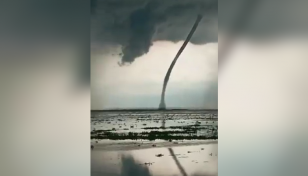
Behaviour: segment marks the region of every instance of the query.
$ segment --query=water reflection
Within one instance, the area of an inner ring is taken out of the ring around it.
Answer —
[[[190,146],[180,146],[169,148],[169,149],[165,147],[127,150],[114,150],[93,149],[91,152],[91,161],[92,159],[91,168],[91,175],[94,176],[176,176],[217,176],[217,143],[211,143],[209,144]],[[160,157],[156,157],[161,153]]]
[[[148,168],[144,166],[139,165],[134,159],[132,156],[122,156],[122,161],[121,174],[119,175],[128,176],[151,176],[151,174]]]

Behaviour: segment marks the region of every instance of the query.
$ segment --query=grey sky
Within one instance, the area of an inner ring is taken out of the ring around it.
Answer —
[[[174,0],[166,1],[159,0],[155,1],[136,0],[130,1],[122,0],[120,1],[99,0],[93,1],[91,29],[91,109],[137,108],[158,108],[164,77],[173,59],[189,32],[198,14],[202,14],[203,18],[191,40],[177,62],[171,74],[170,80],[166,92],[166,103],[168,108],[217,108],[217,64],[218,52],[217,35],[218,31],[217,14],[218,5],[216,0],[197,0],[187,1],[183,0],[177,1]],[[122,67],[118,66],[118,62],[126,65]]]
[[[237,19],[242,17],[240,15],[243,10],[242,8],[248,1],[248,5],[255,5],[256,7],[250,17],[246,25],[244,30],[241,30],[241,33],[245,33],[247,36],[261,38],[272,38],[283,37],[286,35],[301,35],[307,33],[308,23],[307,17],[308,13],[305,7],[307,7],[308,3],[307,1],[295,0],[291,1],[287,0],[258,0],[258,3],[251,3],[247,0],[235,0],[231,1],[227,0],[219,0],[219,30],[223,30],[230,29],[234,24]]]
[[[169,42],[156,42],[151,48],[149,53],[139,58],[130,66],[119,67],[116,61],[120,60],[119,56],[103,55],[92,56],[91,77],[91,95],[92,109],[109,108],[156,108],[160,100],[160,96],[164,77],[171,62],[181,43],[176,44]],[[174,69],[169,82],[166,93],[166,102],[168,107],[179,108],[217,108],[217,63],[218,47],[217,43],[202,45],[197,45],[189,44],[178,61]]]

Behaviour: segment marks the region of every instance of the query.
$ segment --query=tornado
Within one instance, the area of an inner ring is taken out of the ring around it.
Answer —
[[[165,98],[165,92],[169,79],[170,75],[175,64],[177,60],[183,51],[190,40],[197,27],[199,23],[202,18],[201,14],[200,16],[199,14],[192,28],[185,41],[179,50],[172,62],[168,70],[164,79],[164,82],[162,91],[161,96],[161,100],[159,105],[159,109],[161,110],[165,110],[166,109]]]

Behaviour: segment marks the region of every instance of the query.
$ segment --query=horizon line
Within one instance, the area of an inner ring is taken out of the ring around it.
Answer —
[[[141,108],[125,109],[120,108],[116,109],[117,108],[113,109],[91,109],[91,111],[143,111],[147,110],[154,111],[162,111],[179,110],[188,110],[203,111],[218,110],[218,108],[205,109],[197,108],[193,109],[193,108],[190,109],[176,108],[158,109],[160,108]]]

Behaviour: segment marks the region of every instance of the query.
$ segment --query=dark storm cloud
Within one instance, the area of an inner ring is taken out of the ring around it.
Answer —
[[[226,30],[229,34],[229,32],[234,33],[234,32],[247,35],[251,37],[264,37],[292,35],[305,34],[307,33],[308,25],[308,14],[306,8],[308,4],[308,1],[296,0],[292,1],[286,0],[232,0],[220,0],[219,3],[220,12],[219,17],[219,30]]]
[[[47,57],[62,51],[67,47],[76,49],[78,53],[76,58],[78,62],[81,73],[77,72],[81,75],[82,82],[89,82],[89,60],[90,54],[89,50],[90,34],[89,23],[90,4],[88,0],[5,0],[1,0],[0,5],[0,58],[12,61],[13,59],[19,62],[24,62],[30,65],[34,65],[40,62],[45,62],[45,60],[62,60],[58,58],[47,59]]]
[[[39,39],[50,40],[73,39],[79,36],[86,35],[88,34],[89,26],[89,19],[90,3],[86,0],[77,0],[73,2],[70,0],[26,0],[28,1],[20,0],[4,0],[0,5],[0,20],[1,26],[0,30],[2,38],[6,36],[11,39],[14,36],[19,39],[26,40],[28,42]]]
[[[233,41],[240,36],[248,37],[254,40],[268,40],[289,37],[306,37],[308,28],[308,14],[306,9],[308,2],[295,0],[294,1],[284,0],[276,1],[278,0],[235,0],[231,1],[227,0],[220,0],[219,3],[220,11],[219,20],[220,24],[219,29],[224,35],[223,42],[220,43],[219,48],[219,69],[225,62],[225,56],[227,56],[232,49]]]
[[[217,42],[217,33],[218,27],[217,18],[218,4],[217,0],[147,0],[91,0],[92,10],[91,33],[92,35],[91,40],[93,44],[102,48],[109,46],[122,46],[122,63],[132,63],[136,58],[145,54],[149,51],[150,47],[154,41],[169,41],[176,42],[185,40],[198,14],[200,14],[204,16],[191,40],[192,43],[197,44],[204,44],[210,42]]]

